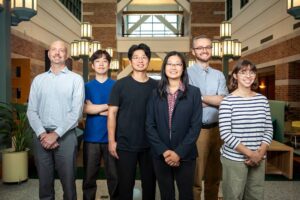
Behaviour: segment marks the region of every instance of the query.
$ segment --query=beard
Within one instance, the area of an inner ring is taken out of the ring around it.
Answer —
[[[205,57],[207,58],[202,58],[201,55],[199,56],[194,57],[197,59],[195,60],[197,60],[204,63],[208,62],[211,58],[211,56]]]

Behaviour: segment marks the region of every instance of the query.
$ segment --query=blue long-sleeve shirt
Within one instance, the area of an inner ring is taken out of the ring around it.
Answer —
[[[82,113],[84,98],[84,83],[82,77],[76,73],[69,71],[66,67],[57,74],[55,74],[50,70],[35,77],[32,83],[30,91],[27,114],[30,124],[37,136],[37,137],[45,131],[45,129],[52,129],[61,137],[69,130],[76,127],[79,119],[81,117]]]

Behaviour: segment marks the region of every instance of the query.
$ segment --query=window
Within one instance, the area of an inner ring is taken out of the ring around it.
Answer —
[[[81,20],[81,7],[82,5],[81,0],[60,0],[60,2],[75,16],[80,22]]]
[[[232,0],[227,0],[226,3],[226,20],[230,20],[228,19],[232,18]]]
[[[128,37],[178,37],[183,35],[183,33],[181,29],[181,23],[182,19],[181,15],[173,14],[159,14],[155,15],[151,14],[147,15],[132,14],[128,15],[124,15],[124,22],[125,20],[123,36]]]
[[[249,1],[250,0],[240,0],[240,8],[243,8]]]

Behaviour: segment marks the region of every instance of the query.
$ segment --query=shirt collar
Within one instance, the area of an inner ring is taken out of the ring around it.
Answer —
[[[183,83],[180,81],[180,84],[178,90],[173,94],[175,94],[179,91],[184,92],[185,91],[185,87]],[[171,95],[173,95],[169,92],[169,88],[167,86],[167,93]]]
[[[210,66],[206,67],[206,68],[201,65],[197,63],[195,63],[196,68],[200,69],[200,70],[205,72],[209,72],[211,67]]]
[[[64,74],[69,72],[68,68],[65,66],[60,72],[64,73]],[[53,73],[51,69],[51,66],[50,69],[48,71],[49,75],[51,73]]]

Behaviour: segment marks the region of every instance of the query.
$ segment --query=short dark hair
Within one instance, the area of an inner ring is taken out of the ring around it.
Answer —
[[[210,38],[206,35],[201,35],[193,37],[192,42],[192,47],[194,47],[194,42],[199,39],[206,39],[210,41],[212,41],[211,38]]]
[[[233,68],[230,79],[229,84],[229,90],[232,91],[238,88],[238,84],[236,79],[235,79],[233,75],[237,75],[239,71],[244,70],[242,69],[250,67],[250,71],[257,73],[257,69],[255,65],[251,61],[247,60],[241,60],[243,59],[239,60]],[[257,75],[256,78],[254,82],[253,82],[251,86],[251,90],[256,90],[258,86],[258,84]]]
[[[93,63],[96,59],[104,57],[108,60],[108,61],[110,65],[111,59],[111,57],[109,53],[105,50],[98,50],[94,52],[90,58],[90,61],[93,65]]]
[[[151,51],[149,46],[143,43],[141,43],[137,45],[133,45],[129,48],[128,53],[128,58],[131,62],[133,54],[133,53],[138,50],[142,50],[144,51],[146,56],[147,56],[150,61],[151,57]]]
[[[166,97],[167,97],[167,87],[169,84],[168,78],[166,75],[166,67],[168,60],[171,56],[178,56],[180,59],[182,63],[183,67],[183,72],[180,78],[183,85],[184,85],[185,89],[184,93],[183,91],[183,96],[185,96],[187,91],[189,82],[188,78],[187,67],[184,55],[182,53],[175,51],[170,51],[165,57],[162,64],[161,71],[161,80],[159,81],[158,88],[158,93],[161,98]]]

